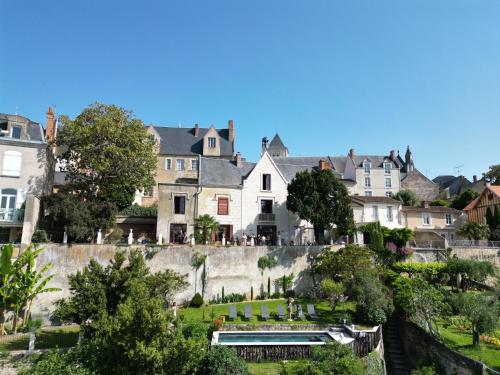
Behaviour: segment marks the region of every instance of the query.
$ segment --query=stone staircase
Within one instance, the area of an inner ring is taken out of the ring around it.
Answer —
[[[401,338],[399,334],[398,321],[398,315],[394,315],[389,318],[387,323],[383,326],[384,354],[388,375],[410,375],[411,369],[408,359],[404,351]]]

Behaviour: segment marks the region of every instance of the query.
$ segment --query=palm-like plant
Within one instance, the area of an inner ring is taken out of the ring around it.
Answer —
[[[199,216],[195,219],[195,229],[201,232],[204,243],[208,243],[209,239],[210,239],[213,232],[217,231],[219,224],[214,217],[207,214]]]
[[[490,233],[489,228],[487,224],[480,224],[476,222],[468,222],[461,227],[457,232],[458,234],[466,237],[470,240],[479,240],[488,238]]]

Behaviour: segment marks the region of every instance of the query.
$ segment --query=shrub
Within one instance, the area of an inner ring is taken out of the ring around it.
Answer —
[[[378,277],[368,274],[366,274],[359,278],[353,286],[352,294],[357,304],[357,317],[363,322],[370,324],[382,324],[386,322],[388,316],[393,312],[394,308],[392,301],[390,297],[388,288],[382,284]]]
[[[209,301],[210,304],[216,304],[231,303],[242,302],[246,300],[246,294],[232,293],[228,295],[223,295],[223,297],[215,298]]]
[[[363,359],[365,367],[364,371],[364,375],[384,375],[384,365],[379,353],[375,351],[373,351],[367,356]]]
[[[281,296],[280,292],[276,292],[272,294],[271,297],[273,299],[277,299],[281,298]]]
[[[76,363],[76,358],[74,354],[74,350],[65,353],[54,351],[41,355],[30,368],[22,369],[20,372],[21,375],[75,375],[92,375],[91,371],[84,368]]]
[[[48,237],[46,231],[42,229],[39,229],[35,230],[32,236],[31,242],[34,243],[44,243],[48,242]]]
[[[434,365],[430,365],[432,366],[423,366],[416,369],[412,371],[412,375],[438,375],[439,373]]]
[[[120,215],[128,216],[133,217],[157,217],[158,208],[157,205],[153,205],[148,207],[144,206],[141,206],[137,204],[134,204],[120,211]]]
[[[108,237],[109,241],[114,242],[120,241],[123,237],[124,232],[122,228],[117,227],[110,233]]]
[[[287,298],[295,298],[296,296],[296,294],[294,290],[288,290],[284,293],[284,297]]]
[[[444,207],[448,206],[448,202],[446,200],[440,199],[439,199],[432,201],[430,204],[430,206],[444,206]]]
[[[198,375],[245,375],[249,374],[246,363],[240,358],[236,356],[235,350],[227,346],[217,345],[211,347],[202,360],[200,364]]]
[[[434,282],[438,281],[446,272],[447,264],[443,262],[429,262],[425,263],[415,262],[398,262],[393,265],[392,268],[395,272],[400,273],[407,273],[411,277],[418,275],[422,276],[425,279],[430,282]]]
[[[182,331],[183,334],[186,339],[191,338],[197,339],[206,338],[208,337],[209,328],[206,324],[198,322],[192,322],[194,323],[190,323],[183,326]]]
[[[50,318],[51,322],[56,325],[67,324],[74,323],[74,318],[77,314],[76,310],[75,305],[64,299],[61,299],[55,302],[56,308],[52,314]]]
[[[196,293],[192,300],[191,301],[190,305],[193,307],[199,307],[203,305],[203,299],[200,293]]]

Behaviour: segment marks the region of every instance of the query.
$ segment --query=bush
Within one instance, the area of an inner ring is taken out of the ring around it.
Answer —
[[[206,324],[198,322],[193,322],[195,323],[190,323],[183,326],[182,332],[184,336],[186,339],[191,338],[197,339],[206,338],[208,337],[209,328]]]
[[[447,269],[447,263],[441,262],[429,262],[425,263],[415,262],[398,262],[393,265],[392,268],[395,272],[400,273],[407,273],[411,277],[418,275],[421,275],[426,281],[431,282],[436,282],[446,273]]]
[[[273,299],[277,299],[281,298],[281,296],[280,292],[276,292],[272,294],[271,297]]]
[[[232,293],[228,295],[224,295],[223,297],[215,298],[209,301],[210,304],[218,304],[231,303],[242,302],[246,300],[246,294]]]
[[[119,214],[122,215],[133,217],[157,217],[158,208],[157,205],[153,205],[148,207],[137,205],[139,204],[134,204],[122,210]]]
[[[108,239],[109,241],[113,242],[117,242],[121,240],[122,240],[124,233],[123,229],[117,227],[109,234]]]
[[[51,322],[56,325],[69,324],[74,323],[74,318],[77,314],[76,310],[75,305],[64,299],[61,299],[55,302],[56,308],[50,318]]]
[[[365,366],[364,375],[384,375],[384,365],[379,353],[375,351],[372,351],[368,356],[364,357],[363,361]]]
[[[35,230],[32,236],[31,241],[33,243],[44,243],[48,242],[48,237],[46,231],[42,229],[39,229]]]
[[[440,199],[439,199],[432,201],[430,204],[430,206],[444,206],[444,207],[448,206],[448,202],[446,200]]]
[[[287,298],[295,298],[296,296],[296,294],[294,290],[288,290],[284,293],[284,297]]]
[[[216,346],[212,346],[210,350],[205,355],[200,364],[198,375],[245,375],[249,374],[246,363],[240,358],[236,356],[234,349],[226,346],[218,345]]]
[[[191,301],[190,305],[193,307],[198,307],[202,306],[204,301],[200,293],[196,293],[192,300]]]
[[[385,323],[389,315],[393,312],[394,308],[392,301],[389,294],[389,291],[376,276],[367,274],[359,278],[353,288],[352,293],[354,298],[357,303],[357,307],[356,314],[361,321],[366,323],[375,325]]]
[[[68,351],[70,352],[65,353],[53,351],[41,355],[33,364],[30,368],[22,369],[19,373],[22,375],[85,375],[90,375],[93,373],[76,363],[76,359],[73,350]]]
[[[412,375],[439,375],[439,373],[434,365],[430,365],[432,366],[423,366],[416,369],[412,371]]]

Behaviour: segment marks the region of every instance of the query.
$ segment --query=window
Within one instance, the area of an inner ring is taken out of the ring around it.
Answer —
[[[365,174],[366,173],[370,173],[371,165],[369,162],[364,162],[363,164]]]
[[[371,198],[372,195],[372,191],[365,191],[365,196],[370,196]]]
[[[372,206],[372,217],[374,220],[378,220],[378,206]]]
[[[21,127],[17,126],[12,126],[11,129],[11,137],[16,139],[20,139],[21,137]]]
[[[216,138],[214,137],[208,137],[208,147],[211,148],[216,148]]]
[[[22,153],[15,151],[6,151],[4,154],[2,174],[6,176],[19,176],[20,174],[22,159]]]
[[[391,191],[387,191],[385,194],[385,196],[390,198],[391,196],[392,198],[393,194]]]
[[[265,214],[269,214],[272,213],[273,200],[264,199],[262,200],[261,201],[261,213]]]
[[[226,197],[219,197],[218,200],[218,205],[217,214],[220,215],[228,215],[228,207],[229,199]]]
[[[391,206],[387,206],[387,220],[390,222],[394,221],[393,220],[393,207]]]
[[[177,159],[176,162],[176,167],[177,171],[183,171],[184,169],[184,159]]]
[[[385,164],[384,162],[384,171],[386,175],[389,175],[391,172],[391,163],[386,162]]]
[[[270,191],[271,189],[271,175],[269,174],[263,174],[262,177],[262,190],[265,191]]]
[[[181,214],[181,215],[185,214],[185,209],[186,197],[184,196],[174,196],[174,214]]]
[[[385,181],[385,187],[387,188],[391,188],[392,186],[392,179],[390,178],[386,178]]]
[[[0,193],[0,220],[5,220],[12,221],[14,218],[14,216],[16,205],[17,189],[2,189]]]
[[[365,177],[365,187],[371,187],[371,178],[369,177]]]
[[[196,159],[192,159],[191,162],[191,170],[193,171],[197,171],[198,169],[198,160]]]
[[[172,159],[165,159],[165,170],[171,170],[172,168]]]
[[[430,214],[428,213],[423,213],[422,217],[423,221],[423,225],[430,225],[431,221]]]
[[[452,215],[450,214],[445,214],[446,225],[452,225],[453,223]]]

